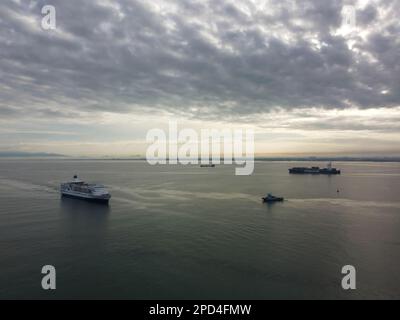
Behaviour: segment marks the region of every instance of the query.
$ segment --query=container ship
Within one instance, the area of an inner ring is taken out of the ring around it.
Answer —
[[[327,167],[328,168],[312,167],[294,167],[289,169],[289,173],[294,174],[329,174],[327,175],[336,174],[341,174],[341,171],[335,168],[332,168],[332,164],[330,162]]]
[[[213,164],[201,164],[200,167],[203,168],[213,168],[217,165]]]
[[[107,189],[103,185],[95,184],[89,184],[79,179],[77,175],[75,175],[73,180],[69,182],[62,183],[60,189],[62,196],[80,199],[88,201],[97,202],[101,203],[108,204],[111,196]]]

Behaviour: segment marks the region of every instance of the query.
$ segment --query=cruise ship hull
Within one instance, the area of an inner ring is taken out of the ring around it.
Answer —
[[[99,203],[104,204],[108,204],[110,199],[110,197],[106,198],[92,197],[94,196],[76,194],[72,193],[67,193],[63,192],[61,193],[62,197],[66,197],[70,198],[83,200],[85,201]]]

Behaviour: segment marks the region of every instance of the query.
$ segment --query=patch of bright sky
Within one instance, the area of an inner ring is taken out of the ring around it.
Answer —
[[[391,119],[400,119],[400,107],[391,109],[373,109],[361,110],[354,108],[342,110],[322,110],[314,108],[272,113],[259,118],[256,123],[231,123],[210,121],[190,120],[183,117],[172,117],[168,115],[129,115],[110,113],[104,113],[99,118],[75,121],[71,119],[68,124],[42,120],[29,127],[2,127],[0,134],[0,148],[5,149],[13,143],[13,151],[16,147],[22,151],[41,151],[54,152],[78,156],[86,155],[93,156],[105,156],[110,155],[121,156],[144,155],[147,146],[146,137],[148,130],[158,128],[168,132],[169,120],[177,121],[178,129],[191,128],[200,134],[202,129],[228,129],[232,130],[243,129],[253,129],[255,133],[255,145],[257,154],[272,154],[290,152],[294,153],[311,152],[317,154],[321,152],[341,152],[361,149],[361,145],[357,141],[363,140],[362,148],[366,151],[376,152],[382,149],[393,149],[399,138],[398,133],[389,131],[382,131],[381,127],[375,128],[374,124],[381,122],[391,124]],[[360,123],[366,126],[366,130],[342,129],[328,129],[320,130],[310,127],[309,123],[328,123],[331,118],[340,118],[343,123]],[[28,132],[34,133],[27,141]],[[14,135],[14,141],[9,140],[10,135]],[[367,142],[374,141],[373,145]]]

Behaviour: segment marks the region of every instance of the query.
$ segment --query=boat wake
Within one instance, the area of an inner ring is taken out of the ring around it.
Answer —
[[[54,195],[58,194],[58,188],[50,182],[46,185],[42,185],[36,184],[30,182],[19,180],[10,179],[2,177],[0,177],[0,189],[8,190],[12,189],[20,191],[23,191],[24,196],[31,195],[36,194],[34,195],[41,194],[50,194]]]
[[[240,193],[204,192],[197,192],[186,191],[171,189],[155,189],[133,188],[126,188],[114,186],[111,186],[112,190],[128,195],[133,196],[136,200],[148,201],[154,203],[154,199],[157,197],[158,201],[163,200],[191,201],[194,199],[226,200],[231,200],[238,199],[251,201],[259,204],[259,197],[250,194]]]
[[[387,208],[400,208],[400,202],[390,202],[370,201],[366,201],[356,200],[344,198],[321,198],[299,199],[295,199],[291,198],[289,202],[294,206],[297,206],[303,204],[308,204],[312,203],[313,205],[318,203],[323,204],[328,204],[336,206],[353,207],[374,207],[378,208],[382,207]]]

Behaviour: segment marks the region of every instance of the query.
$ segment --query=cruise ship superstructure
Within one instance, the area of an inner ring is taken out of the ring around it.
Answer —
[[[111,197],[111,195],[107,189],[103,185],[95,184],[89,184],[79,179],[77,175],[75,175],[73,180],[69,182],[62,183],[60,189],[62,196],[80,199],[90,201],[104,203],[108,204]]]

